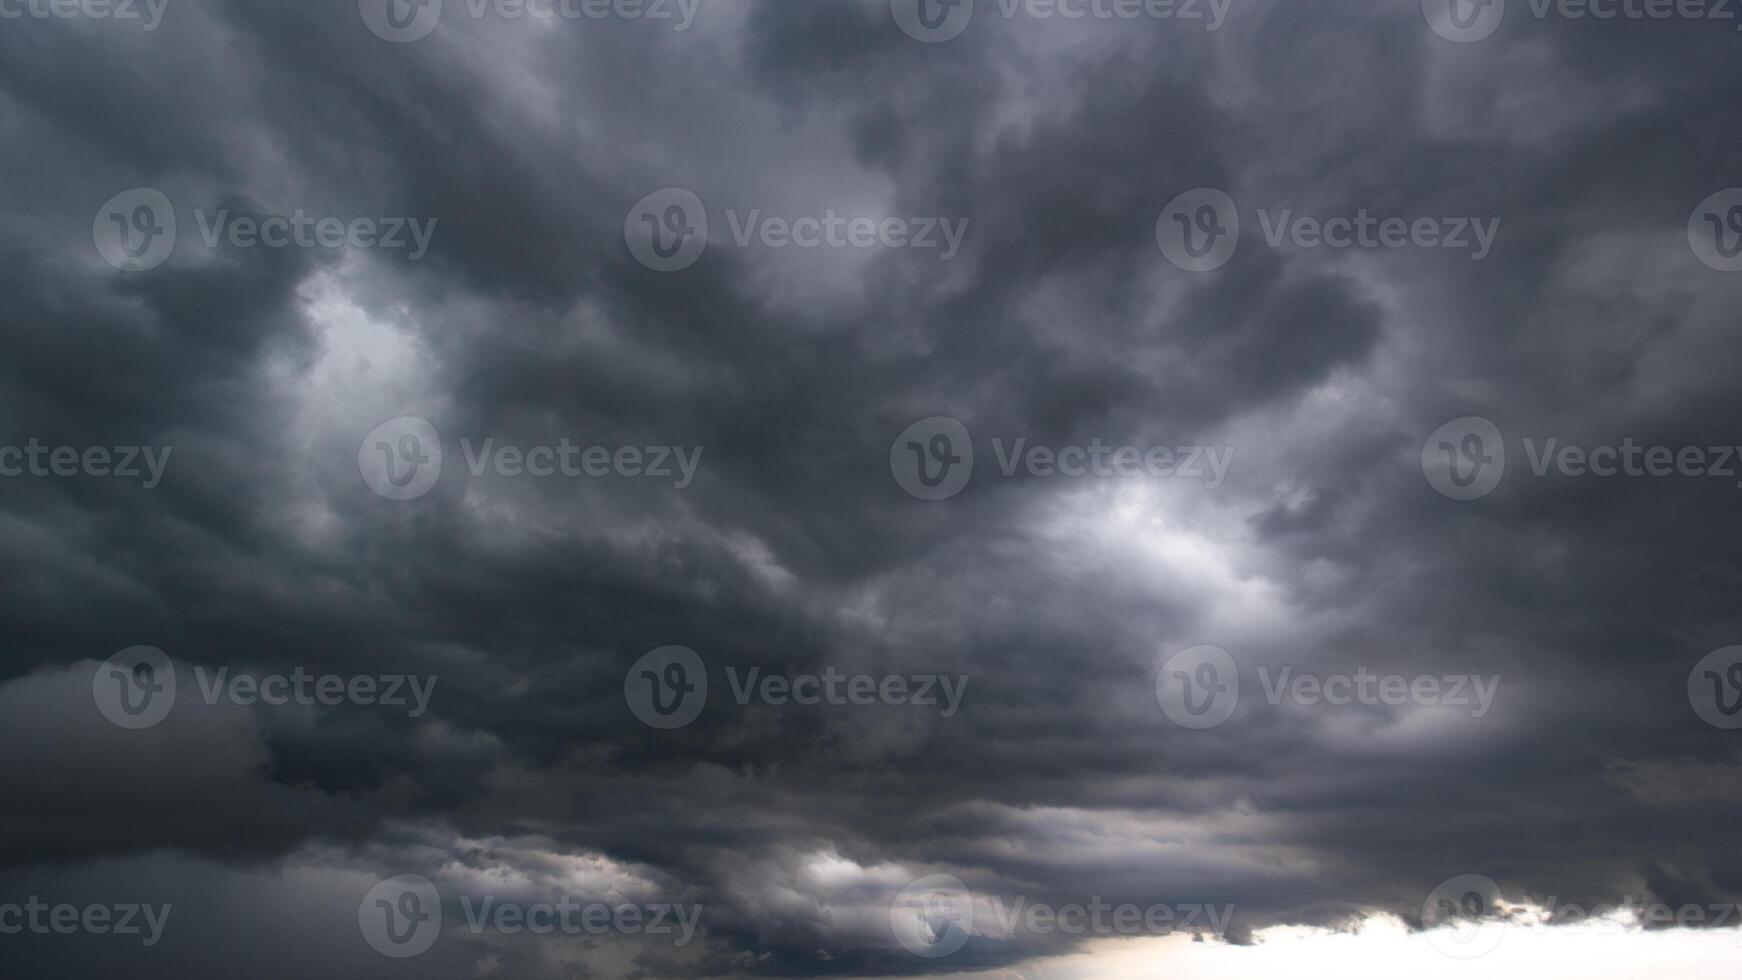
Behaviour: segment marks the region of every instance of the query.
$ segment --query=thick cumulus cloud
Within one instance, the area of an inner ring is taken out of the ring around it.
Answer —
[[[1430,889],[1460,874],[1489,876],[1507,897],[1712,903],[1742,899],[1742,865],[1727,843],[1742,775],[1736,739],[1690,709],[1686,679],[1701,656],[1739,640],[1736,480],[1534,477],[1521,444],[1735,446],[1734,316],[1742,279],[1708,269],[1687,246],[1688,213],[1713,191],[1742,183],[1728,102],[1742,76],[1742,36],[1719,22],[1540,19],[1518,2],[1492,39],[1461,45],[1436,37],[1416,5],[1234,0],[1223,21],[1005,18],[985,0],[962,35],[935,45],[908,37],[884,0],[703,0],[686,30],[640,17],[510,18],[452,0],[427,38],[393,44],[371,33],[353,2],[170,2],[155,31],[117,20],[17,18],[1,29],[0,445],[174,447],[159,485],[97,477],[0,479],[1,736],[0,900],[174,902],[160,945],[4,936],[0,952],[35,977],[166,966],[188,976],[876,975],[1000,967],[1082,946],[1085,935],[996,927],[997,902],[1233,906],[1232,921],[1170,928],[1240,945],[1273,924],[1343,927],[1379,912],[1418,922]],[[693,942],[622,930],[537,937],[466,925],[480,897],[701,907]],[[1233,455],[1223,480],[1002,476],[1001,453],[1024,446],[1214,446]],[[966,676],[959,706],[738,704],[733,685],[749,672]],[[960,250],[739,247],[747,215],[792,218],[839,215],[968,220]],[[477,446],[552,446],[698,446],[694,479],[473,476]],[[1271,247],[1277,216],[1355,216],[1499,220],[1490,250]],[[1489,706],[1266,703],[1266,681],[1293,674],[1499,677]],[[214,221],[302,213],[418,220],[430,248],[241,247],[203,235]],[[437,678],[426,712],[380,704],[252,703],[207,689],[221,667],[234,674]],[[1423,441],[1461,415],[1490,418],[1507,437],[1509,475],[1486,499],[1451,501],[1422,477]],[[947,502],[916,501],[891,477],[890,443],[929,416],[959,418],[975,436],[975,479]],[[177,248],[159,268],[120,273],[98,255],[91,224],[105,200],[135,186],[161,190],[177,210]],[[366,433],[402,415],[427,419],[443,438],[444,474],[426,496],[399,503],[370,491],[357,462]],[[359,934],[357,906],[385,876],[422,875],[441,893],[442,937],[417,959],[383,958]],[[1225,189],[1244,224],[1237,255],[1210,273],[1183,273],[1157,249],[1157,217],[1179,193]],[[173,716],[142,732],[111,725],[90,695],[106,656],[141,643],[164,650],[179,681]],[[1225,724],[1193,731],[1163,712],[1154,683],[1164,659],[1208,643],[1241,666],[1242,697]],[[708,251],[681,272],[651,271],[624,244],[625,214],[667,186],[699,195],[711,221]],[[625,674],[643,653],[673,643],[701,654],[712,690],[693,725],[656,730],[625,703]],[[951,874],[975,895],[973,935],[947,960],[914,956],[896,940],[889,908],[909,882]]]

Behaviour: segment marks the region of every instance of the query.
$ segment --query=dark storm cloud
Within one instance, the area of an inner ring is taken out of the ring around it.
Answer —
[[[688,32],[645,21],[472,19],[455,0],[426,40],[384,43],[347,3],[172,3],[157,32],[87,21],[8,21],[0,32],[0,122],[5,138],[0,444],[176,446],[161,487],[82,478],[0,481],[5,704],[4,894],[161,894],[180,918],[156,962],[195,975],[308,976],[871,974],[993,967],[1076,946],[1070,935],[975,936],[957,956],[925,961],[892,941],[888,903],[914,877],[952,873],[978,894],[1034,901],[1234,904],[1229,942],[1278,922],[1341,926],[1377,909],[1417,921],[1430,888],[1460,873],[1492,876],[1509,896],[1735,901],[1742,873],[1726,840],[1742,758],[1689,710],[1684,684],[1695,660],[1739,636],[1731,481],[1532,478],[1521,450],[1494,496],[1460,504],[1432,491],[1418,461],[1427,434],[1459,415],[1491,417],[1510,439],[1734,445],[1731,323],[1739,282],[1699,265],[1682,232],[1694,204],[1736,180],[1736,144],[1724,126],[1742,39],[1706,24],[1538,21],[1518,11],[1482,44],[1442,42],[1415,8],[1236,0],[1226,23],[1006,21],[985,9],[955,41],[922,45],[901,33],[883,2],[706,0]],[[1153,682],[1162,657],[1207,642],[1248,668],[1502,676],[1493,712],[1479,719],[1390,706],[1268,706],[1251,674],[1235,717],[1209,732],[1179,729],[1158,708]],[[456,931],[462,894],[606,896],[703,904],[703,937],[685,948],[619,936],[535,944]],[[970,219],[962,254],[735,248],[727,211],[797,217],[827,210]],[[998,477],[991,437],[1045,445],[1232,446],[1226,484]],[[1331,215],[1500,218],[1493,254],[1269,248],[1257,211]],[[471,478],[459,441],[705,447],[697,480]],[[440,677],[425,717],[359,706],[203,705],[194,668]],[[968,675],[964,708],[737,706],[725,671],[818,672]],[[205,247],[196,215],[435,218],[430,252]],[[92,661],[145,642],[174,657],[182,691],[170,721],[142,733],[114,728],[91,705]],[[363,944],[354,910],[376,880],[404,872],[436,882],[450,929],[425,957],[394,962]],[[890,478],[889,444],[909,422],[956,416],[976,435],[975,481],[947,504],[914,501]],[[116,273],[92,247],[91,218],[113,193],[158,187],[178,209],[178,251],[156,270]],[[1223,187],[1243,211],[1240,252],[1212,274],[1181,273],[1156,249],[1156,217],[1178,193]],[[711,667],[709,706],[688,728],[655,731],[624,704],[624,671],[648,649],[693,646]],[[384,501],[359,479],[358,446],[379,423],[427,417],[445,440],[443,479],[415,502]],[[624,215],[667,185],[695,190],[713,223],[707,254],[677,274],[645,269],[624,245]],[[40,939],[14,947],[31,976],[116,968],[139,952],[98,943],[67,959]]]

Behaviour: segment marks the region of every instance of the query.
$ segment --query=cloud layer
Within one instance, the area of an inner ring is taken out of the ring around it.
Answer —
[[[1742,780],[1737,738],[1690,706],[1689,672],[1738,637],[1737,478],[1534,473],[1543,446],[1737,446],[1733,321],[1742,285],[1689,247],[1690,212],[1740,179],[1730,106],[1742,69],[1733,22],[1566,18],[1515,1],[1492,37],[1466,44],[1440,37],[1415,3],[1234,0],[1218,24],[1182,16],[1050,18],[983,0],[953,39],[916,41],[886,0],[705,0],[683,17],[530,16],[449,0],[427,36],[397,44],[370,28],[370,3],[169,2],[159,23],[25,16],[1,28],[0,446],[173,447],[160,484],[90,473],[0,478],[0,546],[17,558],[0,578],[0,781],[0,901],[175,902],[161,945],[8,935],[0,954],[45,978],[152,964],[192,976],[878,975],[999,967],[1082,947],[1088,936],[981,925],[948,960],[913,955],[891,930],[890,903],[915,878],[945,873],[988,901],[1235,907],[1217,942],[1283,924],[1341,927],[1383,911],[1415,923],[1436,884],[1476,873],[1512,896],[1715,904],[1742,896],[1731,818]],[[459,896],[702,906],[697,937],[468,933]],[[425,714],[385,704],[253,703],[202,694],[219,667],[236,674],[439,678]],[[383,958],[358,934],[358,903],[383,877],[423,875],[443,894],[442,939],[417,959]],[[957,712],[915,703],[782,703],[741,685],[756,676],[966,677]],[[161,725],[133,732],[106,721],[92,697],[110,654],[142,643],[175,662],[176,708]],[[1508,472],[1488,496],[1454,501],[1423,474],[1436,428],[1475,415],[1502,432]],[[1225,722],[1196,730],[1169,716],[1155,682],[1175,653],[1206,645],[1228,651],[1242,686]],[[643,654],[672,644],[696,651],[709,678],[707,704],[682,728],[648,726],[624,693]],[[1176,197],[1206,186],[1226,192],[1242,223],[1237,250],[1217,269],[1185,272],[1157,247]],[[957,419],[976,454],[972,479],[947,501],[917,500],[891,471],[910,424]],[[1496,228],[1490,247],[1315,247],[1276,228],[1362,216]],[[105,204],[132,187],[159,190],[175,210],[175,249],[155,268],[121,272],[103,253]],[[1292,677],[1499,678],[1485,712],[1440,700],[1268,698]],[[1011,453],[1030,451],[1212,448],[1230,461],[1216,485],[1178,473],[1070,477]],[[442,475],[413,500],[388,500],[369,482],[370,433],[404,416],[428,420],[442,452]],[[688,267],[662,273],[632,249],[638,204],[663,188],[687,188],[706,210],[706,247]],[[872,245],[782,246],[801,220],[879,223]],[[307,216],[303,242],[239,245],[233,223]],[[528,450],[568,444],[578,475],[527,476]],[[699,450],[690,484],[646,474],[660,449]],[[378,241],[398,218],[428,230],[426,255]],[[912,241],[924,223],[962,229],[958,255]],[[321,244],[319,218],[344,221],[346,244]]]

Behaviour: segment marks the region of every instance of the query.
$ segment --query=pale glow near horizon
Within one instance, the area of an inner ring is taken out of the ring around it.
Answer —
[[[1661,976],[1685,980],[1734,980],[1742,957],[1742,929],[1642,931],[1636,928],[1510,925],[1496,948],[1481,957],[1460,959],[1441,953],[1422,933],[1412,933],[1396,918],[1371,919],[1357,934],[1302,928],[1279,928],[1258,932],[1254,946],[1240,947],[1177,936],[1100,941],[1082,953],[1025,963],[1008,970],[947,974],[965,980],[1269,980],[1280,977],[1299,980],[1462,980],[1475,976],[1503,978],[1577,978],[1581,980],[1655,980]]]

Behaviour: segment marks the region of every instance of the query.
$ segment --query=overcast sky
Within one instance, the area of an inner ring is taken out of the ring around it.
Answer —
[[[0,551],[0,962],[8,975],[329,978],[824,976],[1238,976],[1451,976],[1466,968],[1621,977],[1667,963],[1710,977],[1741,950],[1742,658],[1742,397],[1735,380],[1742,278],[1741,16],[1721,6],[1600,19],[1532,0],[682,0],[0,0]],[[567,903],[601,916],[533,935],[516,924]],[[156,935],[114,928],[129,905],[168,907]]]

